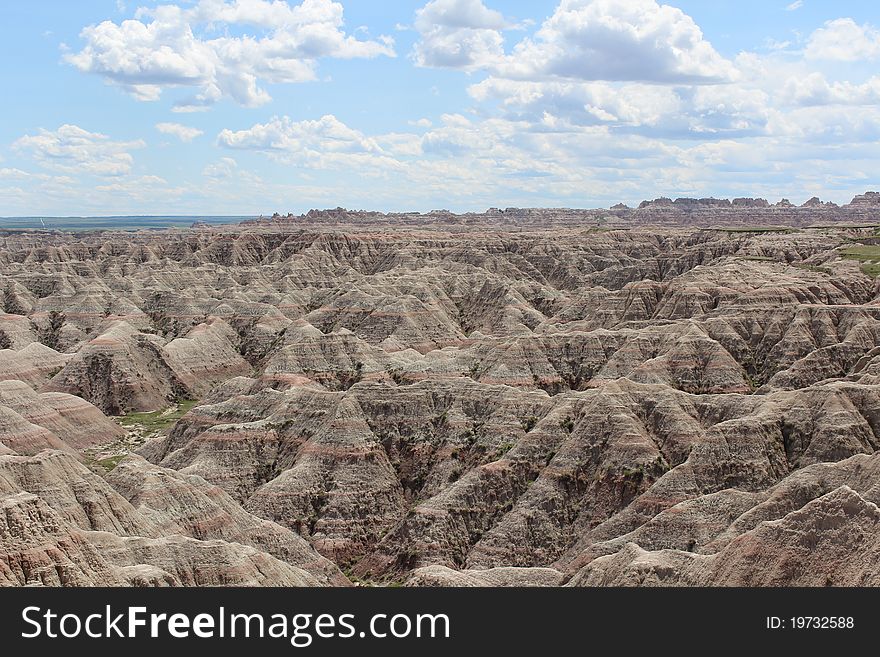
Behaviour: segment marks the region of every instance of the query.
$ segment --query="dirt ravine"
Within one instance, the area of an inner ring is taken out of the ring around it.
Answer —
[[[880,576],[880,243],[874,195],[847,206],[774,207],[753,198],[725,204],[663,200],[606,211],[493,211],[479,215],[318,212],[233,226],[158,232],[0,233],[0,585],[264,585],[327,586],[878,585]]]

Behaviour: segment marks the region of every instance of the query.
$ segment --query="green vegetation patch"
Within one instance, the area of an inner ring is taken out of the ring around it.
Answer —
[[[862,263],[862,271],[867,275],[875,278],[880,276],[880,246],[859,245],[845,248],[840,251],[841,258],[851,260],[855,260]]]
[[[120,454],[114,456],[103,459],[97,461],[97,464],[104,468],[106,471],[111,471],[118,465],[121,460],[125,458],[129,454]]]
[[[173,426],[176,422],[194,407],[199,402],[196,400],[181,400],[174,410],[168,409],[150,412],[137,412],[128,414],[120,419],[120,423],[124,426],[128,427],[135,426],[141,426],[150,430],[161,431]]]
[[[834,272],[830,268],[826,267],[802,263],[791,263],[791,266],[800,269],[817,273],[821,273],[830,275]]]
[[[721,232],[732,233],[796,233],[801,231],[795,228],[783,226],[735,226],[733,227],[724,227],[713,229]]]

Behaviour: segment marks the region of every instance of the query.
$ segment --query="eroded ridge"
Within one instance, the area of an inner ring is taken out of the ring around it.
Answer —
[[[430,585],[848,585],[880,583],[880,285],[877,280],[880,244],[871,197],[851,210],[819,205],[793,209],[746,199],[727,206],[659,201],[586,219],[559,211],[496,211],[481,215],[387,215],[338,211],[268,219],[236,227],[168,231],[2,234],[0,243],[0,583],[12,585],[348,585],[355,583]],[[707,212],[723,227],[641,225],[656,214],[665,223],[704,223]],[[762,225],[794,212],[802,218],[783,227]]]

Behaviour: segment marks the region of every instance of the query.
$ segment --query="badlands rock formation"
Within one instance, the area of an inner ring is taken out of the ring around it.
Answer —
[[[368,213],[339,210],[257,220],[235,227],[133,232],[6,232],[0,242],[0,585],[333,585],[406,583],[413,586],[780,585],[880,585],[880,284],[875,278],[880,197],[868,192],[848,205],[771,203],[758,199],[664,199],[608,210],[493,210],[481,215]]]

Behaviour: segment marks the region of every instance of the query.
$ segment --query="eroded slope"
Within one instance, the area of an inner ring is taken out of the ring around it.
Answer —
[[[755,229],[536,227],[446,222],[401,224],[316,217],[310,221],[159,233],[11,234],[0,237],[0,496],[10,529],[2,535],[2,582],[13,584],[345,584],[356,581],[467,585],[728,584],[870,584],[878,562],[877,479],[880,439],[880,286],[850,249],[875,247],[875,228]],[[104,445],[137,446],[140,456],[96,462],[90,457]],[[124,433],[153,415],[158,422],[126,443]],[[188,399],[180,418],[156,412]]]

